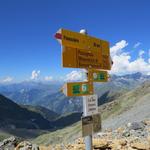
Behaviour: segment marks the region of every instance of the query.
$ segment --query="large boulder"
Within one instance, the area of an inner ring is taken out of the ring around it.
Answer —
[[[5,139],[1,142],[0,143],[0,150],[3,149],[14,150],[17,144],[19,143],[20,139],[13,136],[11,137],[10,137],[6,139]]]
[[[21,141],[23,142],[19,143],[15,149],[16,150],[39,150],[39,146],[38,146],[35,144],[33,144],[27,141]]]

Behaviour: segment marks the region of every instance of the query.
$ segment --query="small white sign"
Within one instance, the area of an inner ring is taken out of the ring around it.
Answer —
[[[98,96],[96,95],[91,95],[89,96],[85,96],[86,102],[86,107],[85,105],[86,109],[86,112],[88,116],[91,115],[99,113],[98,112]]]

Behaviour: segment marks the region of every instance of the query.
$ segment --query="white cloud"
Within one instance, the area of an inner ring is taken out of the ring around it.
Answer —
[[[125,74],[129,63],[129,61],[131,58],[127,53],[123,53],[123,54],[113,56],[112,61],[113,59],[113,64],[111,72],[117,74]]]
[[[129,73],[140,72],[144,74],[150,74],[150,57],[146,62],[143,57],[143,56],[145,52],[144,51],[144,50],[139,51],[139,56],[134,60],[132,60],[129,52],[127,53],[128,52],[123,52],[123,47],[124,49],[123,45],[121,49],[119,49],[119,53],[115,53],[115,55],[112,55],[112,59],[114,64],[113,63],[112,70],[109,72],[116,74],[125,74]],[[115,46],[122,42],[121,40],[120,42],[118,42]],[[112,49],[114,46],[111,48]],[[126,45],[125,43],[124,45]],[[113,50],[112,52],[114,52]]]
[[[53,80],[53,77],[51,76],[47,76],[43,79],[46,81],[50,81]]]
[[[37,70],[33,70],[31,75],[31,79],[34,80],[38,79],[38,78],[40,74],[40,70],[35,71]]]
[[[142,44],[139,42],[138,42],[132,47],[135,48],[136,48]]]
[[[83,72],[81,71],[75,71],[77,70],[73,71],[66,75],[65,81],[78,81],[83,79]]]
[[[139,53],[139,57],[142,57],[145,52],[143,51],[145,50],[140,50]]]
[[[140,58],[138,58],[134,61],[130,62],[128,70],[132,73],[133,72],[140,72],[144,74],[150,74],[150,63],[145,61],[141,56]]]
[[[13,81],[13,78],[9,76],[7,77],[6,77],[0,81],[2,83],[7,83]]]
[[[122,49],[126,47],[128,44],[125,40],[123,40],[117,43],[112,47],[110,49],[111,55],[113,56],[118,54],[122,52]]]

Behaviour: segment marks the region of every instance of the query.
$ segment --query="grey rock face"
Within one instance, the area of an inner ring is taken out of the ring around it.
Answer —
[[[0,150],[6,149],[7,150],[7,149],[10,150],[14,150],[14,149],[17,144],[17,140],[13,135],[12,137],[5,139],[1,142],[0,143]]]
[[[145,126],[144,123],[140,122],[134,122],[127,125],[127,127],[131,130],[139,130],[139,129],[143,130]]]

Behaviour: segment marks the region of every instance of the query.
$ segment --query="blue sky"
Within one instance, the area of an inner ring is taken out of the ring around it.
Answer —
[[[116,49],[116,52],[113,57],[118,60],[121,56],[121,61],[126,60],[128,64],[124,64],[123,69],[122,66],[116,67],[122,63],[117,61],[113,73],[119,74],[120,73],[131,73],[132,68],[136,67],[137,62],[142,61],[145,73],[149,73],[147,68],[150,68],[150,64],[148,61],[149,57],[150,41],[150,0],[75,0],[4,0],[0,0],[0,80],[7,80],[7,78],[14,79],[14,81],[19,81],[31,79],[32,77],[44,79],[46,77],[49,79],[56,79],[64,77],[74,69],[61,68],[61,47],[54,37],[55,32],[60,28],[64,28],[78,32],[85,27],[90,35],[109,41],[111,46],[112,47],[119,43],[121,47],[114,47],[113,50]],[[135,48],[134,48],[135,44],[139,45]],[[126,69],[129,65],[130,69]],[[142,68],[138,71],[142,72]],[[142,57],[143,60],[138,60]],[[133,72],[138,70],[134,69]],[[128,55],[130,59],[127,58]]]

